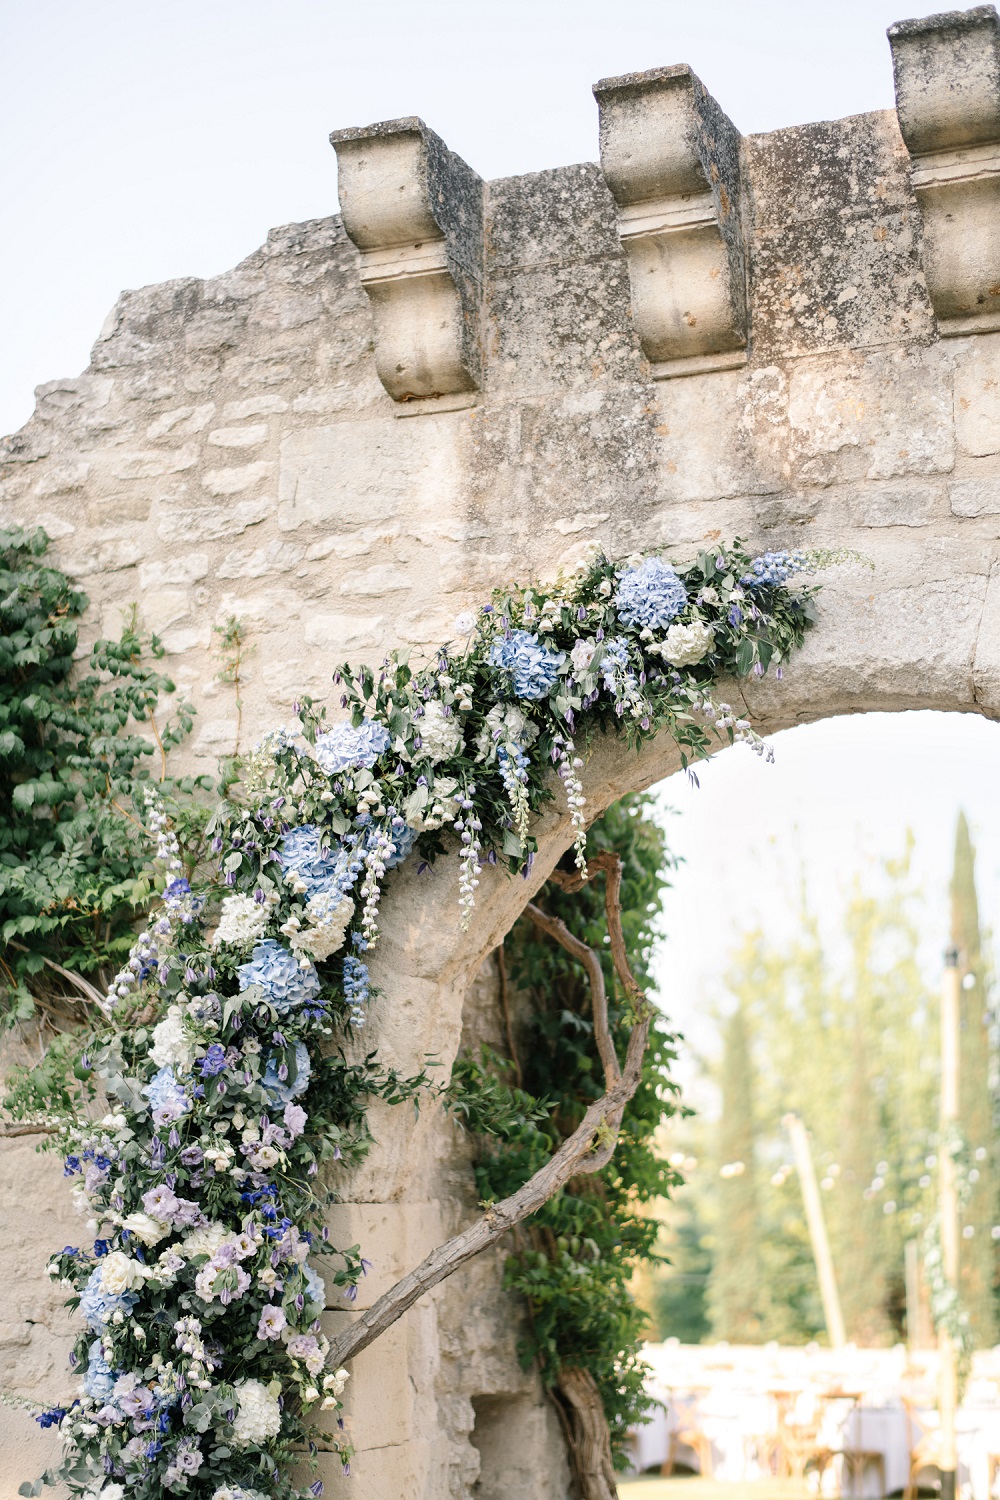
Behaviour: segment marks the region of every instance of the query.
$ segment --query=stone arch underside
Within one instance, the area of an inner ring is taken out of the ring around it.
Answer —
[[[343,216],[284,227],[231,273],[124,293],[104,325],[86,374],[39,387],[35,416],[0,446],[0,523],[45,524],[57,559],[91,594],[90,637],[113,632],[131,601],[163,639],[171,672],[199,710],[188,763],[201,770],[233,746],[237,714],[211,651],[213,625],[240,615],[255,645],[244,685],[244,742],[288,717],[303,691],[331,701],[331,669],[343,658],[376,664],[391,645],[427,650],[448,637],[454,616],[506,580],[549,576],[597,539],[615,556],[662,546],[678,558],[739,535],[755,546],[849,547],[872,560],[825,574],[818,624],[783,677],[722,688],[763,733],[839,713],[918,708],[1000,713],[1000,333],[991,288],[1000,284],[998,236],[975,233],[993,168],[991,138],[969,141],[961,110],[997,137],[963,47],[998,56],[996,31],[982,13],[895,30],[899,117],[893,110],[743,139],[688,69],[664,69],[599,86],[602,161],[485,184],[417,120],[338,134]],[[457,1500],[513,1493],[563,1500],[569,1482],[554,1416],[515,1359],[516,1318],[499,1285],[499,1257],[485,1257],[428,1296],[358,1362],[348,1397],[359,1456],[352,1480],[327,1475],[328,1492],[361,1500]],[[539,820],[539,853],[527,882],[487,869],[469,932],[459,931],[456,862],[392,877],[372,973],[381,989],[368,1036],[389,1063],[411,1070],[433,1054],[446,1066],[492,1005],[488,956],[572,838],[558,800]],[[376,1111],[377,1146],[330,1217],[333,1232],[375,1262],[358,1304],[367,1304],[473,1212],[466,1150],[437,1112]],[[66,1321],[43,1273],[47,1250],[79,1235],[56,1164],[11,1141],[0,1143],[4,1174],[23,1209],[0,1249],[11,1304],[0,1332],[0,1384],[41,1398],[65,1391]],[[591,812],[678,769],[675,749],[664,736],[635,755],[613,738],[594,742],[582,777]],[[24,1416],[3,1412],[2,1500],[53,1451]],[[476,1478],[482,1454],[515,1466]]]

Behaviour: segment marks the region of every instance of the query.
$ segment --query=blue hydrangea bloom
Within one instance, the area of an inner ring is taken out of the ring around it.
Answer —
[[[265,939],[254,947],[250,961],[238,966],[237,970],[241,993],[253,985],[260,986],[268,1002],[282,1013],[316,998],[320,990],[320,981],[313,965],[303,968],[291,952],[275,940]]]
[[[327,894],[339,897],[347,893],[356,882],[363,864],[341,842],[325,848],[321,841],[321,831],[314,825],[302,825],[291,830],[282,840],[279,846],[282,868],[297,875],[306,886],[306,895]]]
[[[186,1092],[177,1080],[173,1067],[167,1064],[158,1070],[150,1081],[141,1091],[148,1100],[154,1115],[162,1114],[165,1123],[167,1119],[177,1119],[190,1109],[190,1100]]]
[[[103,1332],[106,1324],[116,1311],[130,1312],[138,1300],[137,1294],[131,1290],[117,1295],[106,1291],[101,1284],[101,1266],[93,1270],[80,1298],[79,1310],[90,1331],[98,1334]]]
[[[88,1367],[83,1378],[83,1394],[105,1402],[111,1393],[115,1382],[115,1375],[104,1356],[101,1342],[98,1338],[89,1347]]]
[[[521,630],[513,631],[505,638],[494,642],[490,651],[490,663],[510,674],[511,686],[516,697],[531,700],[543,698],[550,692],[558,677],[560,668],[565,662],[565,653],[554,651],[540,644],[537,634]]]
[[[316,738],[315,757],[323,771],[332,776],[353,769],[373,767],[377,759],[388,749],[391,739],[388,728],[366,718],[358,727],[343,723]]]
[[[615,600],[619,617],[625,625],[663,630],[687,605],[687,594],[684,584],[672,567],[661,559],[652,557],[644,560],[639,566],[628,569],[620,575]]]
[[[300,1041],[295,1046],[296,1073],[294,1079],[289,1078],[283,1079],[279,1076],[279,1071],[285,1059],[282,1052],[272,1052],[269,1056],[261,1082],[273,1103],[283,1105],[289,1104],[307,1089],[311,1073],[311,1063],[308,1050],[304,1043]]]
[[[740,582],[745,587],[766,585],[781,586],[793,575],[808,568],[808,558],[802,550],[783,551],[769,551],[752,561],[750,573],[741,578]]]
[[[393,851],[386,863],[386,870],[393,869],[402,864],[412,851],[418,836],[418,832],[407,825],[401,830],[393,835]]]
[[[306,1298],[316,1303],[321,1309],[325,1306],[326,1292],[324,1281],[317,1271],[307,1263],[302,1264],[302,1270],[307,1282]]]

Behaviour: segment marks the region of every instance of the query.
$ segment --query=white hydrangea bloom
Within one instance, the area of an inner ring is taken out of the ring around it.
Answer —
[[[222,903],[219,923],[212,940],[213,947],[217,948],[223,945],[244,949],[250,947],[263,937],[267,924],[269,913],[267,905],[256,901],[250,896],[243,894],[235,894],[225,897]]]
[[[183,1025],[184,1007],[179,1003],[173,1003],[169,1008],[165,1016],[153,1029],[150,1056],[158,1067],[172,1066],[181,1072],[189,1072],[193,1064],[195,1043],[186,1036]]]
[[[417,759],[430,759],[436,763],[452,757],[462,747],[463,739],[461,727],[454,716],[445,716],[444,706],[438,699],[426,703],[423,716],[414,723],[421,738],[421,747],[417,755]]]
[[[291,935],[291,946],[296,953],[305,952],[315,961],[322,961],[338,951],[344,944],[348,927],[355,910],[355,903],[350,897],[344,896],[335,904],[330,896],[321,893],[311,898],[304,909],[312,925]]]
[[[714,646],[714,634],[712,628],[699,621],[694,621],[687,625],[675,624],[668,628],[661,650],[665,660],[676,666],[689,666],[700,662]]]
[[[580,638],[574,645],[570,654],[574,672],[578,675],[588,670],[596,653],[597,647],[596,640]]]
[[[260,1445],[280,1433],[281,1415],[277,1399],[261,1381],[250,1378],[235,1383],[234,1389],[239,1403],[233,1427],[233,1443],[238,1446]]]
[[[201,1227],[190,1230],[181,1242],[180,1249],[186,1259],[202,1254],[213,1255],[229,1235],[229,1230],[221,1223],[214,1221]]]

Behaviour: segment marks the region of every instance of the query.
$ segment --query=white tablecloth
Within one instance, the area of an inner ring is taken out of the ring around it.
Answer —
[[[900,1492],[907,1482],[911,1450],[922,1435],[935,1427],[936,1353],[928,1350],[911,1356],[905,1349],[879,1350],[729,1346],[686,1346],[670,1343],[646,1346],[645,1355],[652,1369],[646,1387],[660,1403],[650,1422],[632,1434],[633,1462],[639,1472],[659,1467],[669,1456],[673,1432],[682,1436],[693,1427],[710,1442],[712,1475],[720,1481],[745,1482],[765,1477],[769,1439],[778,1431],[780,1410],[788,1422],[820,1423],[819,1442],[836,1454],[848,1451],[882,1454],[886,1493]],[[958,1419],[959,1493],[967,1500],[988,1500],[989,1455],[1000,1454],[1000,1350],[978,1353]],[[877,1463],[857,1464],[852,1475],[837,1456],[826,1470],[822,1491],[875,1500],[882,1482]],[[674,1462],[700,1468],[696,1445],[681,1442],[674,1441]]]

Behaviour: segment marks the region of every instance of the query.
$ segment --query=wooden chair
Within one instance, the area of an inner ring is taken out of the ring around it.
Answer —
[[[702,1478],[711,1478],[713,1471],[712,1444],[710,1439],[700,1426],[694,1414],[685,1414],[676,1427],[670,1432],[667,1457],[661,1467],[660,1474],[664,1477],[671,1477],[677,1460],[677,1449],[682,1446],[690,1448],[696,1454],[699,1466],[699,1473]]]
[[[919,1475],[925,1468],[936,1468],[940,1471],[942,1452],[940,1431],[934,1426],[929,1425],[924,1429],[921,1422],[917,1419],[912,1401],[903,1395],[902,1402],[906,1414],[908,1441],[908,1476],[902,1500],[914,1500],[917,1493]]]
[[[886,1496],[886,1476],[885,1455],[879,1450],[872,1450],[845,1447],[840,1454],[843,1463],[847,1495],[852,1497],[857,1494],[856,1480],[863,1478],[865,1469],[872,1466],[876,1469],[879,1483],[878,1494],[880,1498]]]

